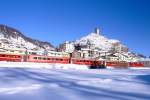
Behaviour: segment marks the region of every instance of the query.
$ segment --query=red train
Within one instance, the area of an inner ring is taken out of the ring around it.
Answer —
[[[129,62],[129,66],[134,67],[144,67],[144,64],[141,62]]]
[[[106,66],[118,68],[124,68],[129,67],[128,62],[122,61],[107,61],[106,64]]]
[[[73,64],[86,65],[90,66],[89,67],[89,68],[94,69],[101,68],[105,68],[105,61],[94,60],[88,59],[82,59],[72,58],[71,61]]]
[[[8,61],[17,62],[21,62],[22,58],[22,56],[21,55],[7,54],[0,54],[0,61]]]
[[[28,56],[22,55],[6,54],[0,54],[0,61],[4,61],[19,62],[31,62],[46,63],[57,63],[68,64],[70,63],[82,65],[88,65],[90,69],[91,68],[105,68],[105,66],[113,67],[117,68],[124,67],[122,68],[133,67],[143,67],[144,65],[142,63],[138,62],[131,62],[127,63],[129,62],[119,61],[103,61],[88,59],[79,59],[75,58],[63,57],[53,57],[49,56],[37,55],[26,55]]]
[[[58,57],[42,56],[40,55],[28,55],[26,59],[27,62],[33,62],[46,63],[57,63],[68,64],[69,62],[69,58],[65,57],[62,58]]]

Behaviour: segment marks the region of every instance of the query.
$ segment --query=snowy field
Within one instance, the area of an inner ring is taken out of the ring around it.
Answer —
[[[46,64],[30,64],[26,65],[24,64],[20,65],[16,64],[8,64],[4,62],[5,63],[0,63],[0,100],[150,100],[150,69],[109,69],[91,70],[84,68],[86,69],[75,69],[71,68],[69,69],[65,68],[61,69],[60,65],[57,65],[58,67]],[[23,68],[19,68],[19,66],[25,67]],[[52,66],[49,69],[48,66]],[[32,65],[34,68],[31,68]],[[30,67],[26,67],[26,66],[30,66]],[[35,68],[36,66],[39,68]],[[68,66],[70,65],[65,65]],[[71,65],[74,66],[76,65]],[[16,68],[14,67],[17,66]],[[43,66],[41,67],[38,66]]]

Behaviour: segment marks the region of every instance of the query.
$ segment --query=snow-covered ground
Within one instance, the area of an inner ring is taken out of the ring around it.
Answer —
[[[110,69],[90,70],[85,68],[81,69],[75,69],[74,70],[75,65],[65,65],[68,66],[74,66],[68,69],[58,64],[54,65],[44,64],[23,63],[19,65],[18,63],[11,63],[1,62],[0,65],[0,100],[150,100],[150,69]],[[80,67],[86,67],[84,66],[77,66]],[[39,67],[37,68],[34,67]]]

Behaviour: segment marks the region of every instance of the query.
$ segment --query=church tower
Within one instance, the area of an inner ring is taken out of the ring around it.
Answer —
[[[100,29],[99,28],[95,28],[95,34],[99,34],[100,36]]]

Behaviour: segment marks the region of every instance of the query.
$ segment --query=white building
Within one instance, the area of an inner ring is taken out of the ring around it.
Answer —
[[[47,54],[47,56],[58,57],[69,57],[70,56],[69,53],[65,52],[60,52],[52,51],[48,51]]]
[[[64,52],[71,53],[73,52],[75,48],[73,44],[67,41],[66,42],[60,45],[59,50]]]

